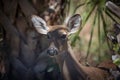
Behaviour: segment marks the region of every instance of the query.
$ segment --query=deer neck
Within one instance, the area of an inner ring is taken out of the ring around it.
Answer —
[[[78,61],[73,53],[73,52],[71,48],[70,44],[68,44],[68,49],[65,53],[65,57],[63,67],[63,74],[65,78],[65,80],[85,80],[86,79],[86,75],[84,71],[83,70],[82,66]]]

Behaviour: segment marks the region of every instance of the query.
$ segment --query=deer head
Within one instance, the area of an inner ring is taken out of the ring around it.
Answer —
[[[69,35],[74,33],[78,31],[80,27],[81,23],[81,18],[79,14],[77,14],[73,16],[69,19],[67,24],[65,25],[60,25],[48,26],[45,21],[41,18],[35,15],[32,16],[32,19],[31,19],[35,28],[39,33],[47,35],[48,38],[50,42],[51,43],[49,49],[48,47],[47,53],[52,56],[57,54],[60,53],[61,53],[67,50],[68,48],[67,43],[68,37]]]
[[[80,27],[81,23],[81,18],[79,14],[75,14],[77,15],[72,16],[68,21],[66,25],[60,25],[48,26],[45,21],[41,18],[35,15],[32,16],[32,21],[35,28],[38,32],[42,34],[47,35],[50,42],[50,45],[48,49],[47,48],[47,53],[52,56],[56,56],[57,55],[58,57],[56,58],[62,73],[64,80],[111,80],[107,78],[110,76],[109,75],[109,73],[105,71],[95,67],[90,67],[84,66],[78,62],[73,53],[68,42],[68,37],[69,35],[74,33],[78,31]],[[58,56],[59,55],[60,55],[63,54],[63,56]],[[60,60],[62,61],[59,61]]]

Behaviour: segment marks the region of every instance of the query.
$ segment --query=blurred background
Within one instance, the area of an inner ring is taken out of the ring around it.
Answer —
[[[21,33],[25,34],[25,29],[22,31],[21,27],[25,25],[27,25],[26,29],[30,27],[31,25],[30,20],[30,16],[34,14],[36,14],[42,17],[47,21],[49,17],[50,21],[51,22],[47,23],[51,25],[64,23],[64,22],[68,16],[69,17],[75,14],[80,14],[82,18],[82,24],[80,29],[76,34],[69,36],[69,40],[71,41],[71,44],[75,52],[75,54],[78,60],[83,63],[83,64],[87,62],[92,65],[95,65],[102,61],[107,59],[111,59],[112,51],[112,45],[110,41],[108,40],[107,35],[108,32],[112,32],[113,28],[113,24],[116,22],[120,23],[120,20],[110,12],[108,10],[106,7],[106,2],[109,1],[113,2],[114,3],[119,7],[120,5],[120,0],[42,0],[44,1],[36,0],[0,0],[0,17],[5,16],[9,19],[9,22],[14,26],[18,26],[14,28]],[[11,48],[11,41],[9,33],[11,34],[12,30],[9,30],[12,28],[4,27],[4,24],[2,24],[4,19],[1,19],[0,22],[0,47],[2,51],[3,49],[3,43],[5,42],[9,43],[9,48],[13,50],[13,46]],[[18,24],[19,20],[23,21],[20,23],[22,24],[19,28]],[[14,47],[19,45],[17,43]],[[55,11],[50,10],[52,9],[55,9]],[[6,47],[4,47],[5,49],[6,51]],[[45,17],[47,16],[48,18]]]
[[[80,51],[80,55],[79,57],[80,61],[84,62],[84,61],[89,63],[93,65],[95,65],[95,64],[105,60],[107,59],[111,59],[111,55],[113,54],[112,47],[111,41],[108,39],[107,35],[108,33],[112,33],[114,29],[113,24],[115,23],[119,23],[119,21],[120,21],[118,17],[114,17],[116,16],[110,12],[109,11],[106,7],[106,2],[109,1],[113,2],[114,3],[118,6],[120,6],[120,1],[116,0],[78,0],[71,0],[70,3],[71,1],[70,6],[71,4],[70,14],[72,14],[76,13],[81,14],[82,18],[82,28],[74,35],[71,38],[72,45],[76,52],[77,50],[78,54]]]

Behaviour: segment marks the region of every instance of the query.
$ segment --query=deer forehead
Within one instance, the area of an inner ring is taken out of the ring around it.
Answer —
[[[68,32],[68,28],[61,25],[57,25],[55,26],[50,26],[49,33],[54,34],[60,35],[61,34],[66,34],[66,36]]]

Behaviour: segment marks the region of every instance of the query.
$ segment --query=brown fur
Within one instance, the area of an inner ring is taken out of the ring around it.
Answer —
[[[91,67],[83,66],[83,65],[79,63],[74,54],[68,42],[67,43],[67,39],[63,41],[61,38],[58,37],[60,36],[65,32],[66,34],[66,30],[64,30],[65,29],[60,27],[55,27],[54,29],[53,27],[51,31],[50,32],[51,37],[52,35],[51,39],[52,41],[50,42],[55,44],[54,45],[59,51],[58,50],[59,54],[56,57],[56,58],[61,69],[65,80],[109,80],[109,73],[107,71],[100,69],[96,67]],[[60,46],[63,47],[61,51],[59,47],[60,47]],[[58,32],[62,30],[62,31],[64,31],[61,33]]]

